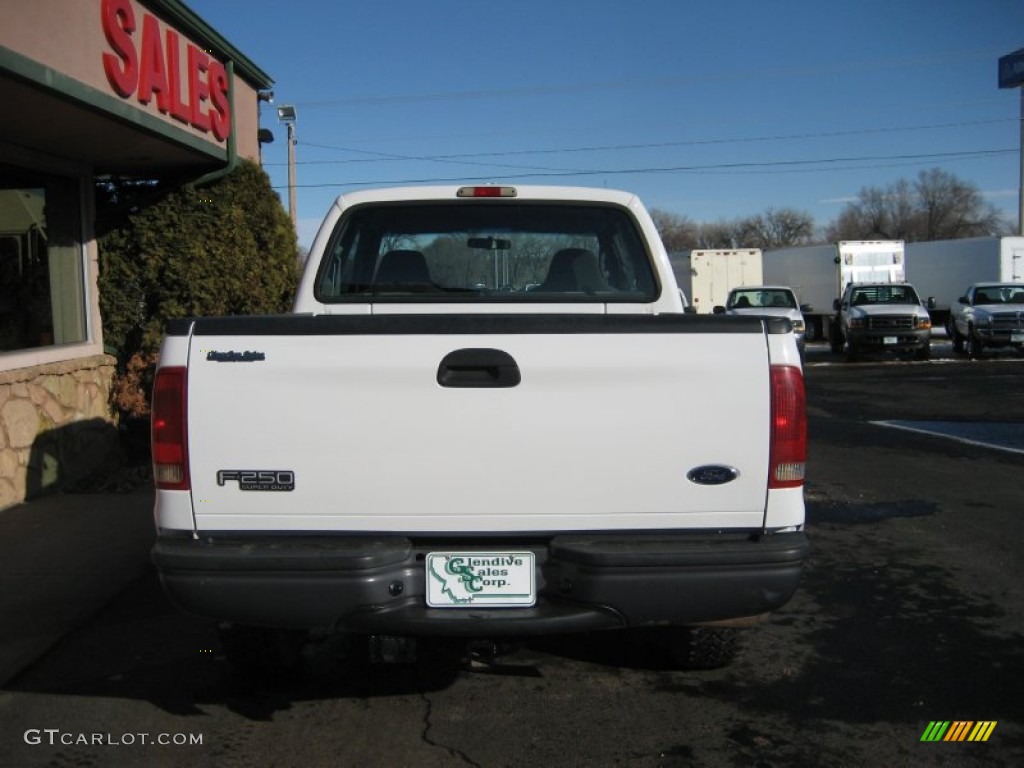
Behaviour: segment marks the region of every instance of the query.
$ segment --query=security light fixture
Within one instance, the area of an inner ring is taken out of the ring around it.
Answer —
[[[297,227],[297,214],[295,168],[295,150],[296,140],[295,136],[296,120],[296,108],[292,105],[282,105],[277,108],[279,121],[286,125],[287,133],[288,167],[288,211],[294,227]]]

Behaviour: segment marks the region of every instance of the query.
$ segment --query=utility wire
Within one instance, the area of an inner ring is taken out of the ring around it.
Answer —
[[[609,175],[688,173],[762,173],[809,172],[827,170],[864,169],[906,164],[917,164],[942,159],[964,159],[1016,154],[1017,148],[992,150],[967,150],[958,152],[827,158],[818,159],[675,166],[614,169],[582,169],[571,171],[554,171],[479,177],[424,178],[398,180],[351,181],[331,183],[297,184],[300,188],[320,188],[439,183],[454,183],[511,180],[528,178]],[[887,165],[858,165],[847,168],[810,168],[810,166],[834,166],[842,163],[883,163]]]
[[[297,164],[314,165],[384,162],[393,160],[446,162],[454,160],[494,157],[633,150],[638,149],[660,149],[674,147],[761,143],[776,141],[803,140],[818,138],[833,138],[913,131],[946,129],[1012,122],[1019,122],[1019,118],[1000,118],[988,120],[966,121],[951,123],[910,126],[869,128],[853,130],[738,138],[700,139],[632,144],[622,144],[528,150],[515,150],[437,155],[407,155],[308,142],[302,142],[303,146],[341,151],[372,156],[368,158],[302,161]],[[268,163],[264,165],[284,165],[284,163]]]

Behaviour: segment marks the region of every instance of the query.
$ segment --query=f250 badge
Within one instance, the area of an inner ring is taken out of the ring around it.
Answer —
[[[229,482],[237,482],[241,491],[293,491],[295,486],[295,472],[290,470],[218,470],[217,475],[217,486],[223,486]]]

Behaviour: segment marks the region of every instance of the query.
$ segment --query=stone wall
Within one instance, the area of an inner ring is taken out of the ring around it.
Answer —
[[[111,382],[116,366],[116,359],[106,354],[74,360],[0,372],[0,508],[61,487],[86,477],[116,461],[118,445],[116,421],[109,406]]]

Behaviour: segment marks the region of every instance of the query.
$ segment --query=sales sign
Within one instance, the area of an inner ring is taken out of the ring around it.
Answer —
[[[144,12],[138,18],[131,0],[103,0],[101,6],[102,28],[110,50],[102,53],[103,68],[110,86],[122,98],[133,97],[144,106],[154,101],[160,112],[205,133],[212,133],[217,140],[223,141],[230,132],[231,115],[228,76],[225,66],[194,44],[182,39],[174,29],[164,25],[151,13]]]

